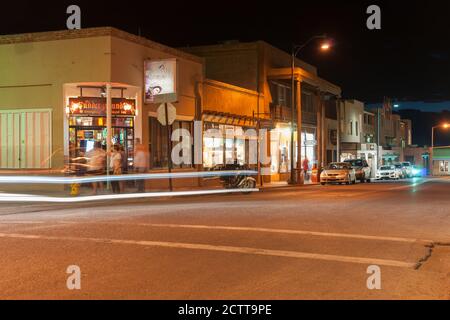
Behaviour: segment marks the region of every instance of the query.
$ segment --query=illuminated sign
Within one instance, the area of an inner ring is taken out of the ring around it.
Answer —
[[[68,108],[69,114],[74,115],[106,116],[106,98],[94,97],[80,97],[78,98],[69,98],[69,104]],[[135,100],[130,99],[118,98],[112,98],[112,115],[134,116],[136,109],[136,104]]]
[[[145,103],[154,103],[177,102],[177,97],[176,87],[177,85],[177,63],[176,59],[168,59],[164,60],[148,60],[144,62],[145,82]]]

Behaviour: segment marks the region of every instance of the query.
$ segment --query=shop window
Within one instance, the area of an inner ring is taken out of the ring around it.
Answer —
[[[173,142],[169,141],[170,147],[168,143],[167,127],[161,125],[156,118],[149,118],[150,142],[149,146],[150,158],[150,165],[152,169],[157,169],[168,168],[168,156],[167,151],[169,147],[171,151],[178,143],[182,143],[187,137],[181,137],[179,142]],[[193,122],[187,121],[176,121],[169,127],[170,135],[177,129],[185,129],[191,134],[191,146],[189,151],[191,156],[191,163],[182,163],[178,165],[173,164],[173,168],[191,168],[193,160]],[[180,154],[182,157],[186,155]]]
[[[217,166],[221,166],[227,164],[236,164],[242,166],[249,163],[249,151],[250,145],[249,141],[252,137],[245,134],[247,129],[239,126],[217,124],[204,122],[203,153],[203,166],[206,168],[213,168]],[[254,138],[256,139],[256,134]]]
[[[98,116],[93,117],[85,116],[71,116],[69,119],[69,155],[71,163],[79,160],[73,160],[79,157],[83,157],[94,148],[95,143],[99,142],[106,151],[107,139],[106,117]],[[127,162],[123,169],[126,171],[132,169],[134,161],[134,117],[128,117],[113,116],[111,120],[112,128],[111,136],[113,145],[121,145]]]

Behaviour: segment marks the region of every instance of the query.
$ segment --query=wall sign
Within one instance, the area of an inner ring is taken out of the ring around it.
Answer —
[[[144,64],[145,80],[145,103],[158,103],[173,102],[177,101],[177,59],[166,59],[164,60],[146,60]]]
[[[69,114],[74,115],[104,116],[106,115],[106,98],[96,97],[81,97],[77,98],[69,98]],[[136,104],[135,100],[130,99],[118,98],[112,98],[112,115],[117,115],[134,116],[136,109]]]

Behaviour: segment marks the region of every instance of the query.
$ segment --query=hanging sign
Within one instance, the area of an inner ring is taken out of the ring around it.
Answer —
[[[145,78],[145,103],[152,103],[177,102],[177,59],[166,59],[164,60],[146,60],[144,64]]]

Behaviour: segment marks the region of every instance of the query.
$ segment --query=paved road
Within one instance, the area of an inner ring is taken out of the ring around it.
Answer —
[[[450,299],[450,180],[418,180],[414,182],[360,184],[352,186],[313,186],[300,188],[267,190],[251,195],[227,195],[124,201],[71,206],[56,205],[4,204],[0,205],[0,297],[11,299],[23,298],[66,299],[94,298],[183,299],[411,299]],[[81,268],[81,290],[68,290],[66,269],[71,264]],[[381,290],[368,290],[367,285],[367,267],[377,264],[381,271]]]

